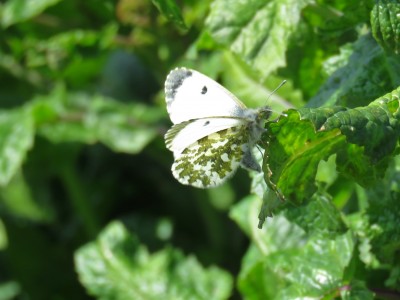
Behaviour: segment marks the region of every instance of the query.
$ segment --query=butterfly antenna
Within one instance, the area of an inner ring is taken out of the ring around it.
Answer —
[[[287,82],[287,80],[283,80],[268,96],[266,100],[266,104],[267,103],[270,97],[280,88]],[[286,115],[278,112],[278,114],[285,116]],[[270,110],[272,112],[276,112],[271,109]]]
[[[287,82],[287,80],[283,80],[268,96],[266,101],[268,101],[271,96],[280,88]]]

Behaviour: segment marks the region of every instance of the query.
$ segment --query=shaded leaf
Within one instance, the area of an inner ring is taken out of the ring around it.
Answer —
[[[187,30],[187,27],[184,21],[180,10],[175,1],[176,0],[152,0],[153,3],[166,18],[171,21],[175,24],[177,25],[177,27],[183,30]]]
[[[161,117],[163,113],[160,109],[136,103],[126,104],[120,103],[108,98],[97,95],[91,96],[84,94],[68,94],[62,89],[57,89],[51,95],[39,98],[33,103],[32,107],[39,133],[54,142],[61,142],[74,141],[91,144],[100,141],[115,151],[130,153],[138,153],[159,133],[154,125]]]
[[[54,219],[54,212],[49,209],[44,207],[33,197],[30,186],[26,181],[22,172],[21,171],[16,173],[7,185],[0,190],[1,203],[4,209],[7,213],[19,218],[36,222],[48,222]]]
[[[307,7],[304,12],[304,16],[310,24],[312,24],[314,28],[318,28],[320,32],[326,35],[337,35],[345,33],[347,31],[354,30],[355,26],[364,23],[369,17],[371,8],[373,4],[373,0],[361,0],[359,1],[319,1]]]
[[[326,82],[309,102],[306,106],[310,107],[340,105],[352,107],[367,105],[373,100],[382,95],[396,88],[400,85],[400,76],[397,71],[400,67],[400,61],[398,58],[386,55],[369,33],[361,37],[354,43],[343,46],[339,55],[332,57],[325,62],[325,70],[330,76]]]
[[[232,286],[232,279],[227,273],[215,267],[203,269],[194,257],[185,258],[180,251],[169,249],[165,249],[151,255],[147,250],[134,236],[130,234],[120,222],[114,222],[103,231],[95,242],[91,242],[77,251],[75,255],[75,261],[80,280],[91,295],[95,296],[99,299],[217,299],[225,299],[229,297]]]
[[[345,217],[346,221],[360,240],[360,258],[367,266],[377,267],[380,265],[388,264],[392,265],[396,264],[397,258],[397,253],[400,248],[400,230],[398,226],[400,219],[400,192],[399,185],[400,173],[399,169],[400,163],[400,159],[397,155],[391,162],[385,177],[379,181],[377,185],[366,189],[367,203],[366,208],[358,213],[354,213]]]
[[[27,66],[32,68],[47,65],[52,69],[54,69],[62,67],[61,62],[66,59],[75,54],[78,47],[90,47],[101,41],[102,36],[97,31],[81,30],[74,30],[61,33],[53,36],[46,40],[42,39],[42,40],[29,39],[25,40],[24,46],[26,49],[26,61]]]
[[[0,250],[4,250],[8,245],[8,240],[7,233],[6,229],[2,220],[0,218]],[[1,300],[1,296],[0,298]]]

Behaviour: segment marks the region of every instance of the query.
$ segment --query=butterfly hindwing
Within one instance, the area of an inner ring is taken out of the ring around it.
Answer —
[[[167,148],[173,152],[175,157],[179,155],[186,148],[194,143],[198,140],[216,132],[233,127],[242,126],[246,124],[242,119],[234,118],[204,118],[202,119],[198,119],[176,124],[166,133],[165,137]]]
[[[250,151],[247,130],[246,126],[237,126],[216,132],[198,140],[189,146],[176,158],[172,168],[173,174],[177,180],[184,184],[202,188],[212,187],[220,185],[233,175],[241,163],[244,155]]]

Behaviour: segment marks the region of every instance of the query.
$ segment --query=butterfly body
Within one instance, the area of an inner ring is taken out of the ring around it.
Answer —
[[[173,152],[175,160],[172,169],[173,176],[181,183],[201,188],[206,188],[220,185],[233,175],[239,166],[254,170],[262,171],[252,153],[252,149],[260,139],[264,129],[264,121],[270,114],[269,108],[251,109],[247,108],[231,93],[212,79],[196,71],[184,68],[179,68],[171,71],[166,80],[165,90],[167,109],[171,120],[174,124],[165,136],[167,148]]]

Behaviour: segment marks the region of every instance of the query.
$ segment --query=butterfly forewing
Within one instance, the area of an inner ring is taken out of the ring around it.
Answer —
[[[243,117],[243,113],[246,108],[234,95],[216,82],[208,77],[196,71],[183,68],[179,68],[170,72],[165,83],[165,91],[167,108],[171,121],[175,124],[190,120],[211,117]]]

